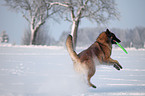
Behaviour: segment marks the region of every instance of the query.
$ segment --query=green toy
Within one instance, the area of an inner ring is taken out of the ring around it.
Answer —
[[[116,45],[117,44],[127,55],[128,53],[119,43],[115,41]]]

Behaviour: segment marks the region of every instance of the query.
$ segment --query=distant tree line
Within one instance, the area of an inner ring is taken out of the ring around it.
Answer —
[[[124,47],[128,47],[143,48],[145,47],[145,27],[137,27],[133,29],[123,29],[115,28],[109,29],[114,33],[115,33],[117,37],[121,40],[121,43],[120,44]],[[92,44],[94,41],[95,43],[95,41],[100,33],[104,31],[102,30],[106,30],[106,28],[85,28],[78,30],[78,39],[77,46],[88,46]],[[60,37],[59,42],[58,40],[57,45],[61,45],[59,46],[65,45],[65,41],[68,34],[69,33],[71,32],[63,32],[61,36]]]

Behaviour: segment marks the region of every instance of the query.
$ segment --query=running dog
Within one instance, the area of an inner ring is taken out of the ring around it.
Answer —
[[[74,69],[77,71],[82,73],[86,76],[88,84],[91,87],[96,88],[96,86],[90,82],[91,78],[95,73],[96,69],[96,65],[101,64],[107,65],[111,65],[115,67],[118,70],[122,69],[122,67],[117,60],[113,60],[110,56],[111,56],[112,48],[112,44],[117,44],[115,43],[116,41],[120,43],[121,41],[116,37],[114,33],[111,32],[107,29],[106,31],[101,33],[93,44],[87,49],[83,51],[78,54],[73,50],[72,36],[70,35],[68,35],[66,42],[66,46],[70,56],[74,64]]]

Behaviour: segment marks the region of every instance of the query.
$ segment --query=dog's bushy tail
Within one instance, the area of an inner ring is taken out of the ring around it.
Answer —
[[[74,62],[80,62],[80,61],[79,57],[78,57],[76,52],[75,52],[73,48],[72,37],[73,36],[69,35],[68,36],[66,40],[66,46],[70,56]]]

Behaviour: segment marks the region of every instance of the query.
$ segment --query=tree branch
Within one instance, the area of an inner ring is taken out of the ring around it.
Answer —
[[[32,17],[32,13],[31,9],[32,11],[30,3],[29,4],[28,0],[25,0],[25,4],[26,3],[28,7],[27,10],[29,10],[29,14],[31,18]]]
[[[53,4],[54,5],[58,5],[66,7],[70,7],[68,3],[64,3],[56,2],[50,3],[49,1],[48,5],[49,3],[51,8]]]
[[[66,17],[65,18],[66,21],[73,22],[71,20]]]
[[[23,17],[30,23],[31,23],[29,19],[23,14]]]
[[[71,17],[73,21],[75,17],[74,12],[74,8],[72,6],[71,11]]]
[[[89,0],[86,0],[84,4],[82,4],[84,5],[80,7],[77,13],[77,18],[75,19],[83,18],[81,17],[82,13],[82,12],[85,8]]]
[[[46,21],[42,21],[40,20],[36,26],[34,30],[37,31],[38,31],[38,30],[45,22]]]

